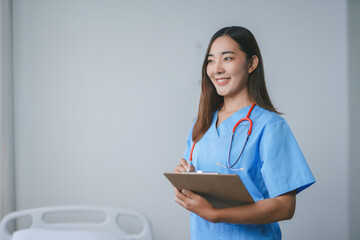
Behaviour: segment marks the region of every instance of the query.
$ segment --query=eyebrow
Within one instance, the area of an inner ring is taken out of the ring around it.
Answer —
[[[229,51],[225,51],[221,53],[222,55],[229,54],[234,54],[235,56],[235,52]],[[208,54],[208,57],[213,57],[213,54]]]

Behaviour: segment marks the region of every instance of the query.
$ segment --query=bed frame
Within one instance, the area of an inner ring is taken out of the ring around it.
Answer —
[[[37,228],[63,230],[86,230],[91,231],[111,233],[122,238],[126,239],[149,240],[153,240],[151,226],[149,220],[142,214],[131,210],[111,208],[96,206],[67,205],[69,206],[57,206],[37,208],[13,212],[4,217],[0,224],[0,240],[10,240],[12,237],[12,233],[8,230],[10,222],[14,222],[16,219],[30,216],[32,220],[31,228]],[[100,213],[105,215],[105,220],[102,222],[84,222],[86,221],[78,222],[62,222],[50,223],[45,221],[44,216],[48,214],[65,213],[77,212],[76,213],[82,212],[89,213]],[[141,232],[134,234],[127,233],[119,224],[118,218],[122,216],[136,218],[141,221],[143,227]]]

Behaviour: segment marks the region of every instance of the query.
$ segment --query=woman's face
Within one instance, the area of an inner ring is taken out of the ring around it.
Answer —
[[[231,37],[227,36],[221,36],[214,41],[211,46],[208,57],[207,74],[211,80],[217,91],[220,96],[228,97],[232,97],[237,95],[245,91],[247,94],[247,81],[248,75],[250,71],[250,65],[246,58],[246,54],[240,50],[239,45]]]

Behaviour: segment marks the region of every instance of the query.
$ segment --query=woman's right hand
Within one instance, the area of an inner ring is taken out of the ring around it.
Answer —
[[[186,172],[188,168],[188,164],[186,160],[182,158],[181,157],[180,162],[176,167],[175,166],[174,173],[177,173]],[[193,172],[195,171],[195,167],[191,165],[190,171]]]

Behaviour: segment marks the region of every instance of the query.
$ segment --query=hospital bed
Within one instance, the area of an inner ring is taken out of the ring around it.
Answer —
[[[69,206],[58,206],[37,208],[13,212],[4,217],[0,224],[0,240],[30,240],[34,239],[39,240],[86,240],[153,240],[152,232],[149,220],[142,214],[131,210],[111,208],[95,206],[77,206],[71,205]],[[76,217],[76,214],[87,213],[94,213],[102,215],[101,221],[86,221],[89,219],[74,220],[68,219],[72,212]],[[141,230],[137,232],[128,231],[129,229],[125,230],[121,224],[120,218],[126,219],[134,219],[129,222],[133,223],[135,219],[141,226]],[[25,218],[31,218],[31,223],[30,227],[17,230],[13,232],[9,230],[10,226],[16,222]],[[49,216],[56,216],[58,214],[64,218],[68,213],[66,221],[60,221],[49,220]]]

